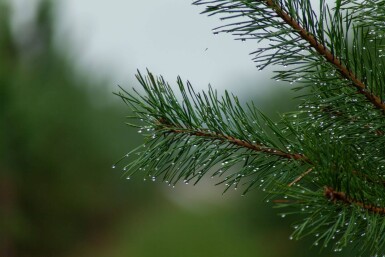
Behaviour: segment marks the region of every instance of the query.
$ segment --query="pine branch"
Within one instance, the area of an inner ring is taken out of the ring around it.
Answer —
[[[356,88],[358,93],[363,95],[376,107],[380,109],[385,113],[385,103],[382,102],[381,98],[373,94],[367,90],[367,86],[350,70],[345,66],[341,60],[336,56],[324,45],[315,38],[310,32],[305,29],[294,19],[279,6],[275,1],[271,0],[267,0],[263,2],[265,2],[267,6],[274,10],[277,15],[285,22],[291,27],[305,40],[322,56],[337,69],[342,76],[353,83],[351,84]]]
[[[210,88],[208,93],[197,94],[188,82],[187,89],[179,77],[177,81],[182,98],[182,103],[178,102],[177,97],[162,77],[156,78],[150,73],[145,77],[139,73],[137,77],[148,96],[136,95],[124,91],[118,94],[133,110],[145,125],[129,124],[139,128],[139,132],[146,131],[151,132],[146,145],[148,149],[141,153],[141,157],[125,166],[124,170],[131,176],[139,170],[149,168],[148,176],[152,178],[163,176],[163,180],[170,184],[174,185],[181,179],[187,183],[196,178],[195,184],[217,164],[221,164],[220,168],[212,176],[222,176],[234,166],[240,164],[244,167],[235,173],[227,175],[224,181],[229,185],[236,187],[241,182],[246,186],[245,193],[254,187],[256,181],[263,180],[267,186],[272,179],[269,172],[272,168],[279,166],[288,172],[278,180],[287,181],[292,180],[298,171],[312,162],[295,147],[300,144],[289,136],[282,133],[282,129],[278,127],[265,116],[259,113],[252,104],[247,105],[249,112],[245,111],[236,97],[232,97],[226,92],[224,97],[219,99],[216,92]],[[142,149],[137,149],[126,157],[130,156]],[[178,174],[182,166],[185,173]]]
[[[179,94],[175,94],[164,78],[153,76],[149,71],[146,77],[138,73],[137,78],[144,90],[143,94],[124,91],[117,93],[133,111],[136,122],[127,124],[138,128],[146,137],[145,147],[139,147],[122,158],[123,168],[129,177],[138,172],[153,180],[160,178],[170,185],[175,185],[178,181],[198,183],[207,173],[223,178],[219,184],[227,184],[225,189],[243,187],[245,193],[257,187],[269,192],[269,196],[276,205],[287,210],[282,215],[294,214],[302,218],[294,228],[292,237],[297,239],[307,236],[315,236],[315,245],[332,246],[336,252],[353,244],[359,253],[385,254],[385,185],[385,119],[385,57],[385,6],[382,0],[345,1],[335,0],[335,8],[330,8],[323,0],[319,1],[319,12],[315,12],[309,0],[198,0],[193,4],[206,6],[205,14],[220,15],[223,21],[236,21],[216,28],[214,33],[224,32],[231,33],[243,40],[268,41],[268,46],[262,47],[252,53],[259,69],[269,66],[284,66],[277,70],[274,79],[299,84],[294,90],[303,90],[303,101],[298,111],[283,115],[278,123],[273,122],[257,110],[253,103],[241,105],[237,97],[226,92],[221,98],[211,87],[207,92],[195,93],[192,86],[178,78]]]
[[[268,65],[281,64],[286,65],[303,65],[292,70],[284,71],[279,71],[275,79],[295,82],[301,80],[305,83],[314,83],[325,87],[325,82],[329,83],[329,89],[335,82],[338,88],[342,86],[357,88],[354,92],[344,92],[345,98],[350,95],[356,97],[357,93],[363,95],[367,101],[371,102],[375,108],[384,111],[383,94],[382,88],[385,82],[382,78],[382,72],[377,67],[377,63],[383,64],[381,49],[374,49],[380,52],[379,56],[370,54],[368,41],[378,41],[377,44],[382,44],[383,40],[381,34],[377,37],[371,33],[364,32],[371,25],[361,21],[360,25],[353,25],[354,38],[353,45],[353,51],[349,51],[349,46],[347,42],[352,25],[349,12],[344,15],[340,13],[343,7],[348,10],[345,3],[338,2],[333,14],[324,2],[320,1],[320,10],[319,19],[313,11],[309,1],[298,2],[294,1],[248,1],[229,1],[232,4],[223,4],[228,1],[197,1],[193,4],[202,5],[209,5],[206,11],[211,14],[231,14],[231,16],[220,18],[224,20],[246,17],[250,20],[226,25],[217,28],[221,32],[231,33],[241,36],[242,40],[247,39],[269,40],[271,42],[279,42],[268,47],[262,48],[255,52],[255,60],[261,64],[257,65],[262,69]],[[368,73],[375,69],[377,71],[376,79],[371,72],[369,80]],[[365,70],[363,63],[368,63],[369,69]],[[330,75],[318,77],[322,72],[318,69],[323,69],[322,73]],[[333,24],[326,23],[329,17]],[[318,59],[314,53],[311,49],[318,53]],[[256,18],[259,14],[263,19]],[[276,53],[270,53],[273,49]],[[311,53],[306,56],[305,52]]]

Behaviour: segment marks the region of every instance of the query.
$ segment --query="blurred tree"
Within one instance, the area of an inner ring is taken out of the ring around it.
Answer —
[[[91,238],[103,237],[106,229],[114,222],[114,218],[127,213],[127,209],[135,203],[129,192],[130,188],[124,187],[119,173],[112,173],[111,163],[124,149],[115,147],[114,140],[121,140],[121,135],[127,140],[132,140],[129,135],[122,133],[128,131],[123,124],[115,124],[122,110],[108,103],[97,107],[94,102],[106,100],[107,92],[77,74],[63,51],[58,51],[53,44],[53,20],[51,16],[51,4],[48,0],[40,3],[35,22],[27,28],[18,28],[18,37],[15,41],[10,28],[10,8],[0,0],[0,200],[0,256],[63,256]],[[130,189],[136,186],[132,183]]]

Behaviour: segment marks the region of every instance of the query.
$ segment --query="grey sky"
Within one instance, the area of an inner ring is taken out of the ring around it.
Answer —
[[[173,82],[177,75],[190,80],[196,88],[206,89],[209,82],[216,88],[226,88],[238,92],[251,86],[241,82],[234,84],[241,76],[251,80],[258,81],[260,75],[251,59],[250,52],[256,49],[256,42],[248,42],[234,41],[234,37],[226,35],[213,35],[211,29],[220,24],[218,17],[208,17],[199,13],[204,9],[191,5],[192,0],[157,0],[137,1],[115,0],[104,1],[86,0],[60,0],[59,15],[60,19],[59,26],[61,34],[60,41],[75,46],[77,50],[77,60],[82,66],[103,76],[108,76],[115,84],[124,84],[136,73],[136,69],[144,70],[148,68],[154,73],[164,75],[168,81]]]
[[[164,75],[166,79],[172,83],[178,74],[185,80],[190,80],[196,89],[206,89],[210,82],[214,88],[227,89],[237,94],[252,90],[252,94],[264,94],[271,87],[271,83],[264,83],[272,74],[265,71],[259,73],[249,54],[258,47],[256,41],[235,41],[233,36],[227,35],[213,35],[211,29],[221,24],[218,17],[209,17],[199,14],[204,7],[191,6],[192,0],[148,0],[144,1],[124,0],[56,0],[58,24],[58,44],[67,47],[74,48],[74,60],[78,66],[87,71],[92,76],[99,78],[109,78],[112,86],[121,85],[129,87],[137,68],[143,71],[148,67],[153,73]],[[17,6],[19,19],[28,23],[28,18],[33,11],[33,4],[39,0],[9,0]]]

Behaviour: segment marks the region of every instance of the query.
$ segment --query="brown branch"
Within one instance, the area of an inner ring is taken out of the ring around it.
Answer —
[[[371,204],[367,204],[359,201],[348,196],[343,192],[340,192],[336,191],[331,187],[325,186],[324,191],[324,196],[334,202],[341,202],[348,205],[355,205],[372,212],[384,215],[385,213],[385,208],[383,207],[378,207]]]
[[[260,144],[251,143],[231,136],[217,133],[210,132],[205,130],[194,130],[178,128],[173,127],[162,119],[160,119],[158,125],[162,126],[167,131],[165,132],[180,134],[184,134],[188,133],[190,135],[200,137],[205,137],[210,138],[214,140],[218,140],[229,143],[236,146],[252,150],[256,152],[266,153],[270,155],[278,156],[282,158],[295,160],[302,161],[308,163],[312,162],[305,156],[301,154],[295,154],[289,153],[276,149],[264,146]]]
[[[303,173],[293,181],[289,184],[288,183],[288,187],[290,187],[297,183],[301,180],[307,175],[315,168],[313,167],[310,168],[306,171]]]
[[[385,103],[381,102],[381,98],[371,93],[367,90],[367,86],[350,70],[342,63],[341,59],[337,58],[332,52],[323,45],[317,41],[317,40],[310,32],[305,29],[294,19],[277,4],[276,4],[274,0],[265,0],[266,5],[275,11],[276,14],[281,18],[300,35],[302,39],[306,40],[314,49],[330,63],[335,66],[342,76],[352,82],[353,86],[357,89],[358,93],[363,95],[377,108],[381,110],[385,114]]]

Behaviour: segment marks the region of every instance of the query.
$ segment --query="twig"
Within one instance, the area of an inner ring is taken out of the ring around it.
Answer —
[[[293,181],[289,184],[288,183],[288,187],[290,187],[297,183],[301,180],[307,175],[315,168],[313,167],[310,168],[306,171],[303,173]]]

